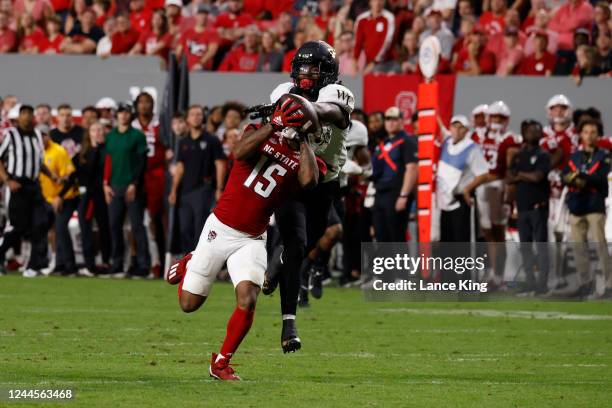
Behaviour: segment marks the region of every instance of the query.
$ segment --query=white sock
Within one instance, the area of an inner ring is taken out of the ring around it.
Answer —
[[[296,318],[297,317],[293,314],[283,314],[282,317],[283,322],[285,320],[291,320],[289,319],[295,320]]]

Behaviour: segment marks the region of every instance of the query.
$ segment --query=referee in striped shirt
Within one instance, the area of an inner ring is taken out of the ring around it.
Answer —
[[[31,242],[31,256],[24,277],[34,277],[38,275],[41,269],[47,266],[47,231],[50,224],[49,213],[40,189],[39,176],[42,172],[54,180],[58,180],[43,163],[44,148],[41,134],[34,129],[34,109],[28,105],[21,105],[19,112],[17,126],[6,129],[0,144],[0,179],[9,190],[8,221],[3,236],[0,240],[0,273],[5,273],[4,263],[6,251],[17,243],[23,238]]]

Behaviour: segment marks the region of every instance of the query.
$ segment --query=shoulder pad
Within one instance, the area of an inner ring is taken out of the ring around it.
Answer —
[[[283,95],[289,93],[292,87],[293,87],[293,83],[291,82],[284,82],[286,83],[282,83],[275,88],[270,95],[270,102],[275,104],[277,100]]]
[[[322,102],[333,103],[337,104],[345,110],[349,115],[354,109],[355,105],[355,101],[353,93],[349,89],[342,85],[338,84],[331,84],[322,88],[319,92],[317,102]]]

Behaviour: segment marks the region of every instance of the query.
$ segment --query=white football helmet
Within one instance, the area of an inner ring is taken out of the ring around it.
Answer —
[[[548,119],[551,124],[561,124],[570,123],[572,116],[572,105],[570,100],[565,95],[561,94],[557,94],[550,98],[546,106]],[[553,113],[553,108],[558,106],[565,107],[565,111],[561,114]]]
[[[510,109],[506,103],[502,101],[496,101],[489,105],[488,106],[487,111],[489,126],[493,131],[500,132],[504,131],[508,124],[510,119],[511,113]],[[492,121],[492,116],[501,116],[503,119],[501,123]]]

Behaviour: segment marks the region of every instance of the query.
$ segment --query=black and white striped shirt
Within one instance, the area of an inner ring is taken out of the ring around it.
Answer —
[[[43,163],[44,147],[41,134],[37,130],[33,130],[30,134],[23,133],[13,126],[4,130],[2,141],[0,144],[0,159],[4,165],[7,173],[11,178],[18,179],[28,179],[32,181],[38,181],[41,165]]]

